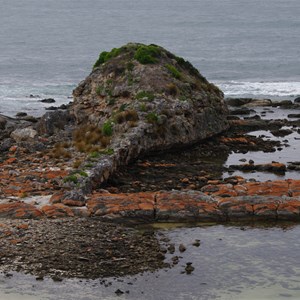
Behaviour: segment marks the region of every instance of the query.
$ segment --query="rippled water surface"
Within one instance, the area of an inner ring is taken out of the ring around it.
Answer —
[[[85,1],[71,0],[53,0],[49,1],[31,0],[0,0],[0,113],[13,115],[18,111],[26,111],[34,115],[40,115],[44,110],[44,106],[29,98],[29,94],[38,95],[42,98],[53,97],[60,103],[67,103],[74,87],[89,74],[100,52],[131,42],[154,43],[164,47],[188,60],[198,68],[202,74],[215,83],[229,96],[244,96],[287,97],[291,99],[300,94],[299,51],[300,2],[296,0],[256,0],[250,1],[222,0],[188,0],[184,1],[174,0],[132,0],[128,1],[90,0]]]
[[[0,296],[10,300],[23,299],[70,299],[71,295],[77,299],[147,299],[151,300],[192,299],[221,299],[226,300],[237,299],[300,299],[300,238],[300,225],[289,226],[285,225],[272,227],[228,226],[216,225],[203,227],[199,226],[189,227],[176,227],[159,225],[158,234],[162,232],[175,244],[176,250],[174,254],[182,257],[178,265],[171,269],[162,270],[155,273],[141,275],[119,279],[107,279],[108,288],[99,284],[99,280],[93,281],[65,280],[61,283],[54,283],[49,278],[40,283],[30,276],[16,274],[12,277],[0,276]],[[189,275],[183,273],[187,262],[191,262],[195,269],[193,273]],[[182,243],[188,249],[182,253],[178,252],[178,247]],[[195,239],[201,239],[200,248],[192,245]],[[129,291],[120,296],[116,296],[115,290]],[[173,256],[168,255],[167,261]]]

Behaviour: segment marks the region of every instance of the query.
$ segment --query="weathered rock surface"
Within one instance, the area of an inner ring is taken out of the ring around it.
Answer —
[[[111,139],[109,147],[113,149],[114,154],[104,159],[94,170],[90,178],[95,179],[100,182],[108,177],[119,165],[123,165],[143,154],[186,146],[221,132],[228,128],[228,123],[226,119],[227,109],[223,99],[223,94],[218,88],[211,84],[189,63],[160,47],[153,45],[147,46],[140,44],[129,44],[118,49],[113,49],[110,53],[102,52],[93,71],[74,91],[74,103],[71,110],[78,125],[83,127],[89,124],[102,128],[103,133]]]
[[[41,201],[15,200],[0,202],[0,217],[35,219],[43,218],[82,217],[97,217],[103,220],[146,222],[218,222],[260,220],[287,220],[300,221],[300,180],[284,180],[261,182],[246,182],[242,180],[231,181],[234,183],[218,183],[218,181],[211,181],[199,191],[188,190],[182,191],[162,191],[135,193],[123,193],[115,194],[104,191],[100,191],[87,195],[85,203],[79,202],[66,202],[64,193],[58,193],[52,196],[50,201],[39,202]]]
[[[17,142],[25,141],[29,141],[34,140],[35,136],[37,135],[37,131],[35,130],[31,127],[26,127],[28,128],[18,129],[15,130],[11,133],[11,137]]]

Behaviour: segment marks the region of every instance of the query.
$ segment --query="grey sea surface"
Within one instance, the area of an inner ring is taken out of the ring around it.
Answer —
[[[88,0],[84,1],[74,0],[0,0],[0,113],[13,115],[18,111],[26,111],[34,115],[41,115],[44,111],[45,105],[28,96],[52,97],[57,100],[57,105],[69,102],[69,98],[75,86],[88,75],[100,52],[131,42],[154,43],[164,47],[188,60],[198,68],[202,74],[221,88],[227,96],[243,96],[291,98],[300,95],[300,41],[299,37],[300,19],[300,2],[296,0],[255,0],[251,1],[221,0],[155,0],[151,1],[141,0]]]
[[[168,254],[167,260],[176,255],[181,257],[178,264],[174,268],[161,270],[154,273],[149,273],[121,278],[108,278],[105,282],[106,287],[100,284],[100,280],[90,280],[68,279],[58,283],[46,278],[42,281],[36,281],[35,277],[14,273],[11,278],[0,274],[0,299],[15,300],[19,299],[38,300],[65,300],[69,299],[84,300],[101,299],[105,300],[118,299],[172,300],[177,299],[209,300],[213,299],[228,300],[300,299],[300,265],[299,240],[300,226],[283,224],[272,227],[232,226],[215,225],[211,226],[175,227],[171,224],[158,224],[158,232],[163,232],[174,243],[176,251],[173,255]],[[188,262],[192,263],[194,270],[190,275],[185,273],[185,267]],[[181,243],[188,249],[183,253],[179,252],[178,248]],[[200,246],[196,247],[192,244],[196,239],[200,239]],[[125,293],[120,296],[114,294],[118,289]]]

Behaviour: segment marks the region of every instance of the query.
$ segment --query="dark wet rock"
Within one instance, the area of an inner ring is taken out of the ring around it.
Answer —
[[[66,110],[64,109],[68,109],[69,105],[63,104],[59,106],[59,109]]]
[[[27,121],[33,123],[37,123],[39,119],[33,116],[23,116],[25,117],[20,117],[21,120]]]
[[[50,278],[55,282],[62,282],[63,280],[64,279],[60,276],[58,275],[54,275]]]
[[[244,106],[249,107],[265,107],[270,106],[272,105],[272,101],[269,99],[252,99],[251,101],[244,105]]]
[[[179,248],[179,250],[181,253],[186,251],[186,249],[185,245],[181,244],[180,243],[178,250]]]
[[[230,114],[233,115],[250,115],[253,111],[254,113],[254,111],[245,107],[237,109],[233,110],[230,110]]]
[[[277,130],[272,130],[271,132],[274,136],[279,137],[283,137],[289,135],[293,133],[293,130],[289,129],[281,129]]]
[[[242,106],[250,102],[251,102],[252,99],[250,98],[226,98],[225,100],[226,104],[230,106],[237,107]]]
[[[254,119],[245,119],[243,120],[236,120],[230,121],[232,129],[235,132],[246,132],[258,130],[275,130],[279,129],[286,124],[283,120],[266,120],[260,119],[262,120]]]
[[[256,120],[261,120],[261,117],[259,115],[255,115],[250,117],[245,117],[245,119]]]
[[[230,168],[235,170],[250,171],[255,171],[253,170],[260,171],[264,171],[278,173],[284,173],[286,170],[287,169],[285,164],[279,163],[262,164],[259,164],[255,165],[254,162],[252,163],[251,164],[249,160],[249,164],[234,165],[230,165]]]
[[[119,296],[124,294],[125,293],[121,290],[119,289],[118,288],[115,292],[116,295]]]
[[[171,244],[168,246],[168,250],[170,254],[173,254],[175,251],[175,245],[173,244]]]
[[[300,162],[298,161],[294,161],[296,162],[289,162],[287,168],[287,169],[296,171],[300,171]]]
[[[6,126],[7,122],[7,121],[4,117],[0,116],[0,130],[4,130]]]
[[[295,107],[294,106],[293,102],[290,100],[281,100],[283,101],[274,102],[273,105],[274,107],[287,108],[285,109],[291,108]]]
[[[294,99],[294,103],[300,104],[300,97],[298,97]]]
[[[227,104],[227,105],[235,107],[244,106],[252,107],[259,106],[270,106],[272,105],[272,101],[269,99],[262,99],[244,98],[226,98],[225,100]]]
[[[300,114],[288,114],[288,118],[300,118]]]
[[[50,111],[58,110],[58,107],[52,106],[48,107],[46,107],[45,110],[52,110]]]
[[[190,263],[189,261],[187,264],[186,262],[186,267],[185,268],[186,274],[191,274],[195,269],[192,265],[191,261]]]
[[[228,117],[227,115],[227,120],[230,120],[228,121],[233,120],[239,120],[241,119],[237,116],[229,115]]]
[[[56,101],[52,98],[49,98],[45,99],[39,100],[39,102],[46,103],[55,103]]]
[[[199,247],[200,245],[200,240],[198,239],[196,239],[193,243],[192,245],[196,247]]]
[[[27,116],[27,113],[25,112],[18,112],[16,115],[16,117],[23,117]]]

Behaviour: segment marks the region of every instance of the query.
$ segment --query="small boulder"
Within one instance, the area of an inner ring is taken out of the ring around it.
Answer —
[[[0,130],[4,130],[6,126],[7,120],[3,117],[0,116]]]
[[[25,112],[19,112],[16,114],[16,118],[17,116],[18,118],[27,116],[27,113]]]
[[[16,142],[27,141],[33,140],[37,134],[37,131],[35,130],[31,127],[26,127],[28,128],[23,128],[14,130],[11,134],[11,138],[13,138]]]
[[[60,130],[64,129],[65,125],[67,125],[72,119],[68,111],[64,111],[59,110],[52,112],[48,112],[41,117],[37,124],[37,130],[39,134],[41,134],[52,135]]]
[[[294,103],[299,104],[300,104],[300,97],[296,97],[298,98],[295,98]]]
[[[56,101],[52,98],[49,98],[45,99],[39,100],[39,102],[46,103],[55,103]]]
[[[269,99],[253,99],[253,100],[243,106],[252,107],[269,106],[273,105],[272,104],[272,101]]]

